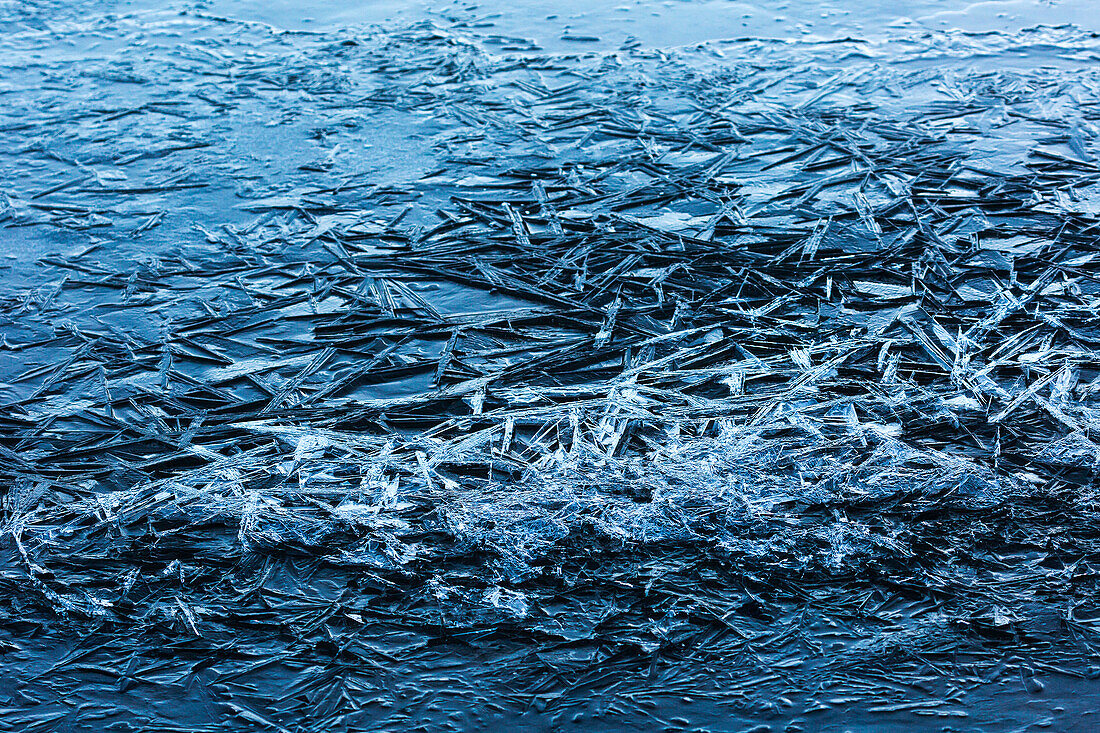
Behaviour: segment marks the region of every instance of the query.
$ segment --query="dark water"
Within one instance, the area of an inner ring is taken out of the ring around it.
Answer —
[[[1100,554],[1097,427],[1100,204],[1100,31],[1092,2],[868,2],[158,3],[0,2],[0,527],[0,729],[17,731],[328,730],[1093,731],[1097,705]]]

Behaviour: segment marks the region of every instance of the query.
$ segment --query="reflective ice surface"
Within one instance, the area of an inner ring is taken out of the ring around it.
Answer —
[[[270,3],[221,1],[202,3],[0,3],[0,402],[3,564],[0,604],[1,726],[11,730],[654,730],[1091,730],[1097,678],[1097,396],[1098,86],[1096,20],[1088,2],[865,3]]]

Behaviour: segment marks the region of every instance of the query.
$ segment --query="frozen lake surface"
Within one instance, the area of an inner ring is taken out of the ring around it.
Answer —
[[[687,730],[705,731],[1094,731],[1100,695],[1100,524],[1100,360],[1100,16],[1086,0],[791,2],[180,2],[0,2],[0,731]]]

